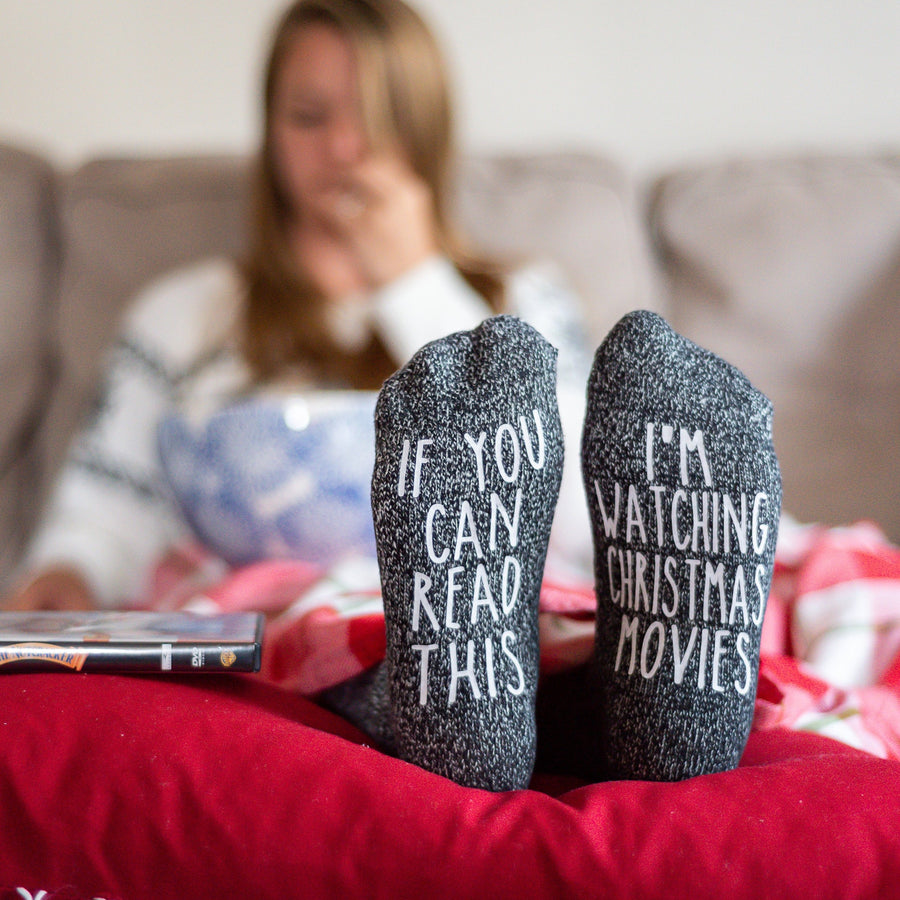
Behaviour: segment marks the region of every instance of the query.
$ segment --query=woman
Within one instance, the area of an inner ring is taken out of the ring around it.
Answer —
[[[533,271],[503,279],[499,268],[467,252],[448,215],[448,186],[453,173],[451,102],[438,47],[423,21],[401,0],[299,0],[288,9],[275,33],[265,77],[263,141],[258,164],[251,247],[244,265],[212,260],[157,283],[135,304],[113,353],[95,416],[74,444],[45,521],[31,546],[22,588],[5,604],[16,609],[74,609],[119,605],[139,593],[160,554],[186,536],[187,529],[171,502],[157,459],[156,434],[160,419],[173,408],[201,412],[218,408],[257,388],[279,384],[375,388],[427,341],[474,325],[503,308],[527,318],[557,345],[571,339],[572,298]]]

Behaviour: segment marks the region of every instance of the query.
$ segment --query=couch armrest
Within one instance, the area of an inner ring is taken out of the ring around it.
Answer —
[[[52,374],[48,352],[48,336],[57,277],[58,246],[54,201],[54,173],[51,166],[37,154],[0,144],[0,385],[0,586],[0,591],[35,513],[28,496],[34,472],[33,439],[36,425]]]

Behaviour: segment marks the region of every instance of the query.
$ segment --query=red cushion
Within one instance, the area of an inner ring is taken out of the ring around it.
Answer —
[[[732,897],[887,896],[900,882],[900,766],[813,735],[776,730],[752,735],[741,769],[673,784],[626,782],[585,785],[536,778],[537,789],[501,795],[466,789],[379,753],[352,727],[307,701],[249,677],[174,679],[89,675],[0,675],[0,886],[53,891],[68,886],[86,897],[165,898],[405,897],[720,896]]]

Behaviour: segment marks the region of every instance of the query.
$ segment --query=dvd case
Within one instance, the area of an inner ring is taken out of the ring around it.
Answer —
[[[259,613],[241,613],[203,614],[187,612],[93,611],[89,612],[0,612],[0,673],[43,671],[159,673],[255,672],[260,669],[265,616]]]

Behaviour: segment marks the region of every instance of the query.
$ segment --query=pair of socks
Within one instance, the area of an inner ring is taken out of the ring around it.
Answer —
[[[675,333],[660,316],[640,310],[620,320],[597,351],[589,381],[580,460],[593,531],[597,617],[595,653],[585,681],[572,681],[574,720],[566,724],[591,751],[581,770],[596,778],[676,780],[735,767],[747,741],[755,697],[762,621],[771,577],[781,498],[780,474],[772,443],[772,405],[734,367]],[[467,786],[497,791],[527,787],[538,750],[535,710],[539,671],[538,602],[548,542],[561,480],[564,450],[556,396],[556,351],[539,333],[516,317],[500,316],[428,345],[383,385],[376,410],[376,460],[372,484],[372,504],[386,618],[386,665],[374,680],[394,752],[401,758]]]

